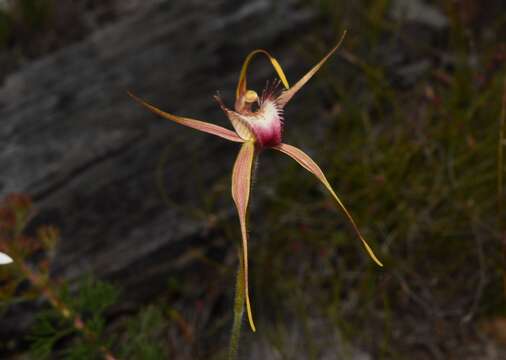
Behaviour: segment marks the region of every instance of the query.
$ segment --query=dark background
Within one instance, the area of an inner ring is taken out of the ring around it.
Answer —
[[[241,245],[239,227],[230,193],[230,173],[239,146],[165,121],[143,110],[126,95],[128,88],[166,111],[231,127],[212,97],[218,91],[231,106],[243,57],[256,48],[266,48],[279,60],[292,84],[334,45],[344,29],[349,30],[342,49],[287,106],[284,140],[305,150],[319,163],[386,267],[379,269],[368,259],[346,221],[317,181],[291,160],[273,152],[262,152],[254,181],[250,221],[251,290],[258,333],[252,334],[244,327],[241,359],[498,359],[505,355],[506,331],[500,234],[504,232],[504,216],[498,212],[498,185],[501,99],[505,93],[506,13],[503,1],[452,0],[266,1],[199,0],[105,1],[14,0],[0,4],[0,196],[22,191],[33,196],[38,213],[31,226],[54,223],[63,233],[51,268],[55,278],[66,278],[70,284],[89,272],[122,288],[121,301],[110,314],[110,329],[141,308],[154,303],[176,312],[192,330],[192,338],[185,337],[176,321],[171,322],[159,341],[167,341],[174,359],[219,358],[226,347],[231,321],[237,246]],[[2,315],[0,329],[3,347],[28,333],[34,312],[32,304],[17,304]],[[258,91],[275,74],[264,59],[255,61],[250,69],[251,85]],[[24,350],[11,346],[10,357]]]

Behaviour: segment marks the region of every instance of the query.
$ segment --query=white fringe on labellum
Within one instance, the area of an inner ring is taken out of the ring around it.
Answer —
[[[259,110],[250,117],[248,119],[259,143],[263,147],[272,147],[280,144],[282,139],[284,116],[283,108],[278,104],[277,99],[280,92],[280,81],[274,81],[270,85],[268,81],[259,102]]]
[[[13,262],[13,259],[11,257],[4,253],[0,252],[0,265],[4,265],[9,264]]]
[[[240,112],[238,112],[228,109],[223,103],[219,96],[214,97],[228,117],[237,133],[243,140],[247,141],[254,140],[257,145],[261,148],[272,147],[279,145],[282,139],[283,117],[283,108],[278,104],[277,99],[279,92],[279,81],[274,81],[271,85],[267,84],[266,88],[263,90],[262,95],[258,100],[258,108],[253,112],[252,104],[248,104],[242,108]]]

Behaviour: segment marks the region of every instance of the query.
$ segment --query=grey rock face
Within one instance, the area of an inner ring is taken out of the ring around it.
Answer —
[[[11,192],[27,192],[34,197],[39,214],[36,223],[50,223],[62,228],[62,237],[53,266],[55,275],[72,280],[90,270],[100,277],[117,281],[133,301],[148,298],[166,285],[161,279],[187,264],[178,260],[186,246],[205,243],[204,223],[185,218],[176,206],[167,208],[156,185],[156,171],[162,154],[166,154],[166,164],[159,178],[175,203],[198,203],[198,188],[213,183],[231,171],[238,145],[169,123],[141,108],[126,95],[127,88],[167,111],[229,126],[224,115],[211,98],[218,88],[227,102],[232,104],[235,85],[242,61],[247,52],[257,47],[272,48],[280,61],[290,67],[295,61],[290,44],[279,41],[311,21],[312,15],[293,6],[293,2],[250,1],[243,4],[229,0],[209,1],[193,0],[177,2],[154,2],[96,32],[80,43],[70,46],[26,66],[8,77],[0,89],[0,198]],[[0,330],[0,336],[20,332],[29,324],[32,314],[28,309],[13,309]],[[232,214],[232,200],[226,199],[223,213]]]

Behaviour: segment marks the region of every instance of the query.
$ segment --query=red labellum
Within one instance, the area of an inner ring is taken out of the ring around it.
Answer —
[[[277,101],[279,82],[275,82],[270,86],[268,85],[263,92],[261,98],[257,99],[258,109],[254,111],[252,109],[252,103],[248,103],[239,111],[233,111],[225,107],[221,100],[217,98],[218,102],[229,118],[234,126],[238,134],[245,140],[253,140],[260,148],[276,146],[280,144],[282,139],[283,117],[283,110]]]

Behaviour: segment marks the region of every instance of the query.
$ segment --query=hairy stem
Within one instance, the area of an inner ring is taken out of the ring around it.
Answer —
[[[501,110],[499,122],[498,161],[498,172],[497,176],[498,184],[498,216],[499,234],[503,250],[503,278],[504,294],[506,298],[506,228],[504,214],[504,207],[503,203],[504,199],[503,185],[504,165],[504,148],[506,145],[505,123],[506,113],[506,78],[504,84]]]
[[[236,277],[235,295],[234,302],[234,316],[232,329],[229,348],[229,352],[228,359],[233,360],[237,359],[241,329],[243,319],[244,311],[244,304],[245,300],[244,293],[244,273],[243,259],[241,254],[239,252],[239,260],[238,269]]]

